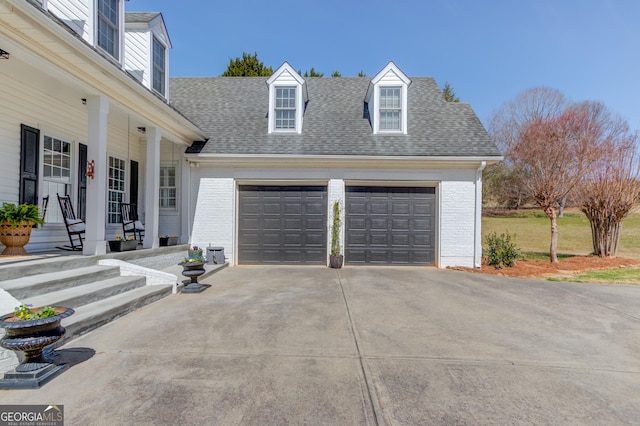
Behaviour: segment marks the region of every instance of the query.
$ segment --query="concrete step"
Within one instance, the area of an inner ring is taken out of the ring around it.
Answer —
[[[53,272],[50,272],[2,281],[0,281],[0,287],[8,292],[14,297],[19,300],[28,299],[45,293],[56,292],[61,290],[102,280],[120,276],[120,272],[119,267],[113,266],[103,266],[93,265],[84,267]],[[41,306],[36,304],[34,302],[34,306]]]
[[[155,286],[144,286],[91,303],[80,306],[75,309],[75,314],[63,320],[62,324],[67,330],[63,343],[82,335],[112,321],[133,311],[163,298],[171,294],[172,290],[172,286],[168,285],[159,285]]]
[[[3,281],[22,278],[41,274],[65,271],[96,265],[97,261],[95,256],[70,255],[68,256],[59,256],[31,261],[21,261],[13,263],[0,265],[0,282]]]
[[[63,306],[76,309],[81,306],[89,304],[109,297],[135,289],[146,285],[146,281],[144,277],[130,276],[117,276],[115,277],[106,279],[42,294],[25,299],[24,303],[31,304],[34,306]]]

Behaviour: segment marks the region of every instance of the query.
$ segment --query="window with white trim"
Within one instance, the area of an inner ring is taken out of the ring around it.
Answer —
[[[276,87],[275,108],[275,130],[296,130],[296,87]]]
[[[164,96],[165,94],[165,84],[166,76],[165,65],[166,63],[165,58],[165,54],[166,50],[164,46],[156,37],[153,37],[153,49],[152,53],[153,57],[153,89],[157,92]]]
[[[175,210],[177,206],[177,198],[176,175],[176,168],[174,165],[168,166],[160,166],[160,180],[159,207],[162,209],[171,209]]]
[[[379,130],[401,131],[402,107],[402,101],[401,97],[402,89],[401,87],[380,87],[379,106],[379,116],[380,120],[379,125]]]
[[[47,223],[63,223],[63,218],[60,209],[55,207],[56,194],[65,195],[70,194],[71,178],[71,143],[45,135],[43,147],[43,160],[42,197],[49,196],[49,208],[46,217]]]
[[[119,44],[120,39],[119,22],[119,0],[98,0],[97,17],[97,45],[119,61]]]
[[[108,203],[107,210],[108,223],[121,223],[120,203],[124,202],[125,188],[125,170],[126,162],[121,159],[113,157],[109,157]]]

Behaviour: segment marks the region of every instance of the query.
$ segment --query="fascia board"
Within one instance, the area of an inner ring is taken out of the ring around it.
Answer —
[[[487,165],[497,163],[503,160],[503,156],[481,156],[473,157],[451,156],[408,156],[404,157],[396,156],[357,156],[321,155],[278,155],[274,154],[252,155],[230,154],[184,154],[188,162],[217,165],[230,164],[241,164],[246,166],[271,167],[285,166],[298,167],[304,166],[313,167],[343,167],[347,166],[362,167],[419,167],[442,168],[476,168],[484,161]]]

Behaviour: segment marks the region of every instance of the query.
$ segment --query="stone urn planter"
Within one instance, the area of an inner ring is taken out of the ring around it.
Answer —
[[[183,275],[188,278],[190,278],[190,282],[183,288],[182,293],[200,293],[209,287],[198,283],[198,278],[206,272],[204,267],[205,261],[200,261],[188,260],[179,264],[183,266],[182,276]]]
[[[32,388],[38,388],[68,368],[66,364],[57,365],[42,354],[44,348],[57,342],[65,335],[66,331],[61,325],[61,320],[75,313],[73,309],[62,307],[53,307],[55,314],[49,317],[24,320],[20,320],[16,313],[11,313],[0,317],[0,327],[4,328],[6,332],[5,336],[0,340],[0,347],[14,351],[24,353],[24,361],[17,366],[14,371],[7,372],[0,381],[0,388],[7,389]],[[29,311],[36,313],[40,312],[43,308],[37,308]]]

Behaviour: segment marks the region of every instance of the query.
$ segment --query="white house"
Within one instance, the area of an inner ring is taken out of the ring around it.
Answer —
[[[341,203],[344,220],[342,243],[346,265],[376,264],[480,267],[481,257],[481,188],[483,167],[503,158],[468,103],[447,103],[433,78],[424,77],[409,78],[392,62],[372,78],[302,78],[286,61],[271,77],[171,78],[171,103],[206,132],[207,142],[193,144],[185,153],[191,168],[189,194],[193,227],[190,240],[195,244],[223,246],[231,264],[328,264],[328,255],[331,205],[336,199]]]
[[[83,249],[84,254],[98,254],[106,252],[106,240],[122,233],[119,205],[122,201],[135,203],[146,226],[145,248],[158,246],[158,234],[176,234],[185,242],[189,241],[190,226],[187,216],[180,213],[188,210],[189,169],[180,167],[184,152],[195,140],[204,140],[205,134],[168,103],[168,54],[171,44],[160,13],[125,13],[125,0],[0,0],[0,141],[0,201],[39,203],[49,197],[45,226],[34,229],[28,251],[50,249],[69,241],[55,194],[70,195],[77,214],[86,220],[86,238]],[[92,176],[85,175],[94,167]]]
[[[146,229],[144,247],[157,247],[159,234],[179,235],[183,243],[223,246],[231,264],[327,264],[331,202],[340,200],[344,222],[342,241],[346,265],[373,264],[451,265],[480,266],[481,175],[484,167],[502,157],[468,104],[446,102],[432,77],[409,78],[392,62],[372,78],[303,78],[286,62],[269,78],[169,78],[169,38],[161,13],[125,12],[125,0],[0,0],[0,148],[0,201],[39,203],[49,199],[45,225],[33,231],[29,252],[65,245],[67,235],[55,194],[69,194],[78,215],[86,221],[85,255],[105,253],[107,240],[122,232],[119,204],[135,202]]]

